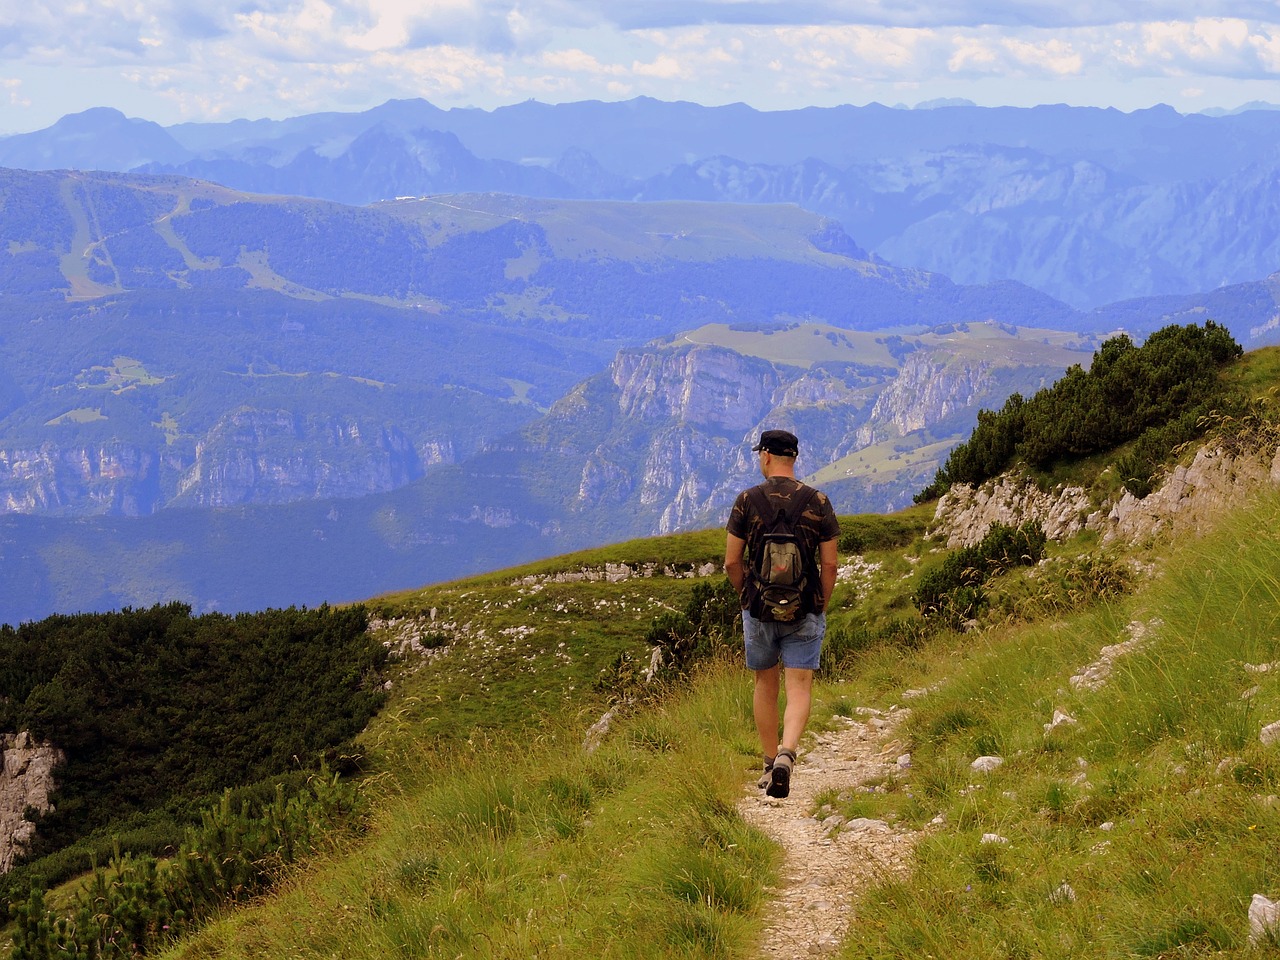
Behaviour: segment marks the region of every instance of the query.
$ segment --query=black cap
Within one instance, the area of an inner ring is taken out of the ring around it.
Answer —
[[[753,447],[753,451],[765,451],[775,455],[787,457],[798,457],[798,439],[794,434],[783,430],[767,430],[761,434],[759,442]]]

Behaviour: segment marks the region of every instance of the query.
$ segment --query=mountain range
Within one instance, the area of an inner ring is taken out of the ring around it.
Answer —
[[[1245,282],[1080,308],[1011,278],[974,285],[884,258],[841,218],[767,192],[703,192],[698,199],[606,199],[681,148],[686,159],[653,175],[694,188],[709,181],[688,164],[717,137],[741,154],[765,130],[764,162],[813,166],[817,145],[839,143],[849,163],[869,163],[870,144],[829,121],[888,123],[882,146],[941,151],[967,115],[972,135],[995,136],[1004,122],[1024,125],[1023,157],[1058,155],[1104,130],[1118,138],[1089,148],[1130,178],[1140,156],[1159,167],[1162,187],[1260,147],[1266,118],[1241,113],[1218,154],[1156,158],[1205,119],[1060,110],[899,115],[882,109],[776,117],[743,109],[640,102],[506,111],[506,139],[489,133],[493,115],[404,101],[359,114],[163,128],[104,109],[68,118],[46,131],[2,140],[0,187],[0,620],[182,599],[201,612],[352,599],[614,540],[720,523],[733,494],[753,477],[748,441],[764,427],[788,426],[804,438],[802,465],[848,511],[885,511],[909,502],[984,408],[1046,385],[1121,329],[1137,336],[1168,324],[1217,320],[1248,348],[1277,340],[1279,280],[1262,273]],[[1009,197],[1021,190],[1020,169],[985,164]],[[720,153],[718,182],[747,184]],[[364,206],[300,194],[343,189]],[[440,186],[561,195],[432,192]],[[1138,262],[1112,250],[1108,266],[1129,273]],[[482,160],[474,153],[502,140],[505,154]],[[251,192],[233,181],[279,175]]]
[[[792,203],[836,220],[865,247],[894,265],[924,268],[969,285],[1015,279],[1084,310],[1135,297],[1202,291],[1266,276],[1276,270],[1280,111],[1259,109],[1219,116],[1182,115],[1165,106],[1132,112],[1073,107],[993,108],[959,105],[908,111],[873,105],[763,112],[741,105],[710,107],[640,98],[620,103],[519,104],[494,110],[440,109],[423,100],[392,101],[365,112],[313,114],[289,119],[178,124],[167,128],[104,107],[69,116],[45,130],[0,138],[0,166],[34,170],[85,169],[182,174],[249,191],[318,197],[359,205],[400,196],[466,192],[497,192],[554,198]]]

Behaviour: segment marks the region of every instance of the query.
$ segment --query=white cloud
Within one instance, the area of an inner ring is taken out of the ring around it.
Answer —
[[[928,59],[930,48],[936,47],[940,39],[934,30],[891,28],[880,29],[863,26],[823,27],[779,28],[771,33],[785,48],[789,48],[798,62],[823,69],[881,75],[917,68],[922,59]]]
[[[362,108],[392,97],[421,96],[450,104],[493,106],[523,98],[618,98],[642,94],[720,102],[740,100],[765,108],[892,98],[899,91],[919,91],[923,97],[963,96],[1019,102],[1039,83],[1062,83],[1053,97],[1080,97],[1156,96],[1172,101],[1254,84],[1241,100],[1258,98],[1257,86],[1280,75],[1280,2],[1269,0],[1143,0],[1075,0],[752,0],[430,0],[241,0],[235,5],[176,0],[0,0],[0,52],[7,72],[25,84],[0,87],[0,95],[53,108],[47,80],[55,67],[68,76],[59,106],[78,96],[78,110],[128,83],[139,105],[112,103],[134,115],[155,117],[158,103],[182,117],[279,116],[312,110]]]
[[[664,80],[672,80],[687,76],[686,72],[678,59],[668,54],[662,54],[650,62],[634,61],[632,65],[632,73],[637,76],[658,78]]]
[[[968,72],[992,72],[998,67],[999,55],[994,45],[989,41],[975,37],[957,36],[953,39],[954,53],[947,59],[947,68],[954,73],[960,74]]]
[[[1247,47],[1250,34],[1249,24],[1240,20],[1199,20],[1192,21],[1147,23],[1142,26],[1143,46],[1152,57],[1162,60],[1220,61],[1225,58],[1238,57]]]
[[[1250,43],[1263,69],[1272,73],[1280,73],[1280,29],[1267,34],[1257,34],[1250,37]]]
[[[18,79],[0,79],[0,89],[6,93],[9,105],[16,107],[31,107],[32,101],[23,94],[23,82]]]
[[[615,76],[625,72],[625,68],[617,64],[605,64],[588,52],[575,48],[544,52],[539,59],[542,65],[550,69],[567,71],[576,74],[586,74],[600,76],[610,75]]]
[[[1038,42],[1009,38],[1004,41],[1004,45],[1014,59],[1022,68],[1048,72],[1060,76],[1076,75],[1082,72],[1084,61],[1082,55],[1075,50],[1071,43],[1054,38]]]

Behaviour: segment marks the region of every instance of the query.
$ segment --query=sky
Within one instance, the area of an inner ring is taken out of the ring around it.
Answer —
[[[871,102],[910,106],[945,99],[965,99],[986,106],[1056,103],[1138,110],[1164,102],[1185,113],[1262,101],[1280,103],[1280,0],[723,0],[67,0],[0,0],[0,135],[40,129],[71,113],[102,105],[163,124],[364,110],[393,98],[425,98],[437,106],[493,108],[532,99],[547,103],[649,97],[714,105],[741,102],[764,111]]]

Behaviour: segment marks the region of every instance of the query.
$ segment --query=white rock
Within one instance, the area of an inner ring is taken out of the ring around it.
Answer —
[[[1248,913],[1250,928],[1249,940],[1251,944],[1257,944],[1277,935],[1277,926],[1280,921],[1280,904],[1260,894],[1254,894],[1252,898]]]
[[[1273,745],[1280,740],[1280,720],[1263,727],[1260,733],[1260,740],[1265,745]]]
[[[1051,723],[1044,724],[1043,728],[1046,734],[1051,733],[1061,727],[1076,725],[1078,721],[1068,714],[1060,710],[1055,710]]]
[[[1004,762],[1003,758],[996,756],[980,756],[971,763],[971,769],[977,772],[986,773],[992,772],[1002,766]]]
[[[992,833],[987,833],[982,836],[980,843],[985,844],[1008,845],[1010,841],[1006,838],[998,834]]]
[[[897,758],[896,764],[899,769],[908,769],[911,765],[912,758],[910,753],[905,753]]]

